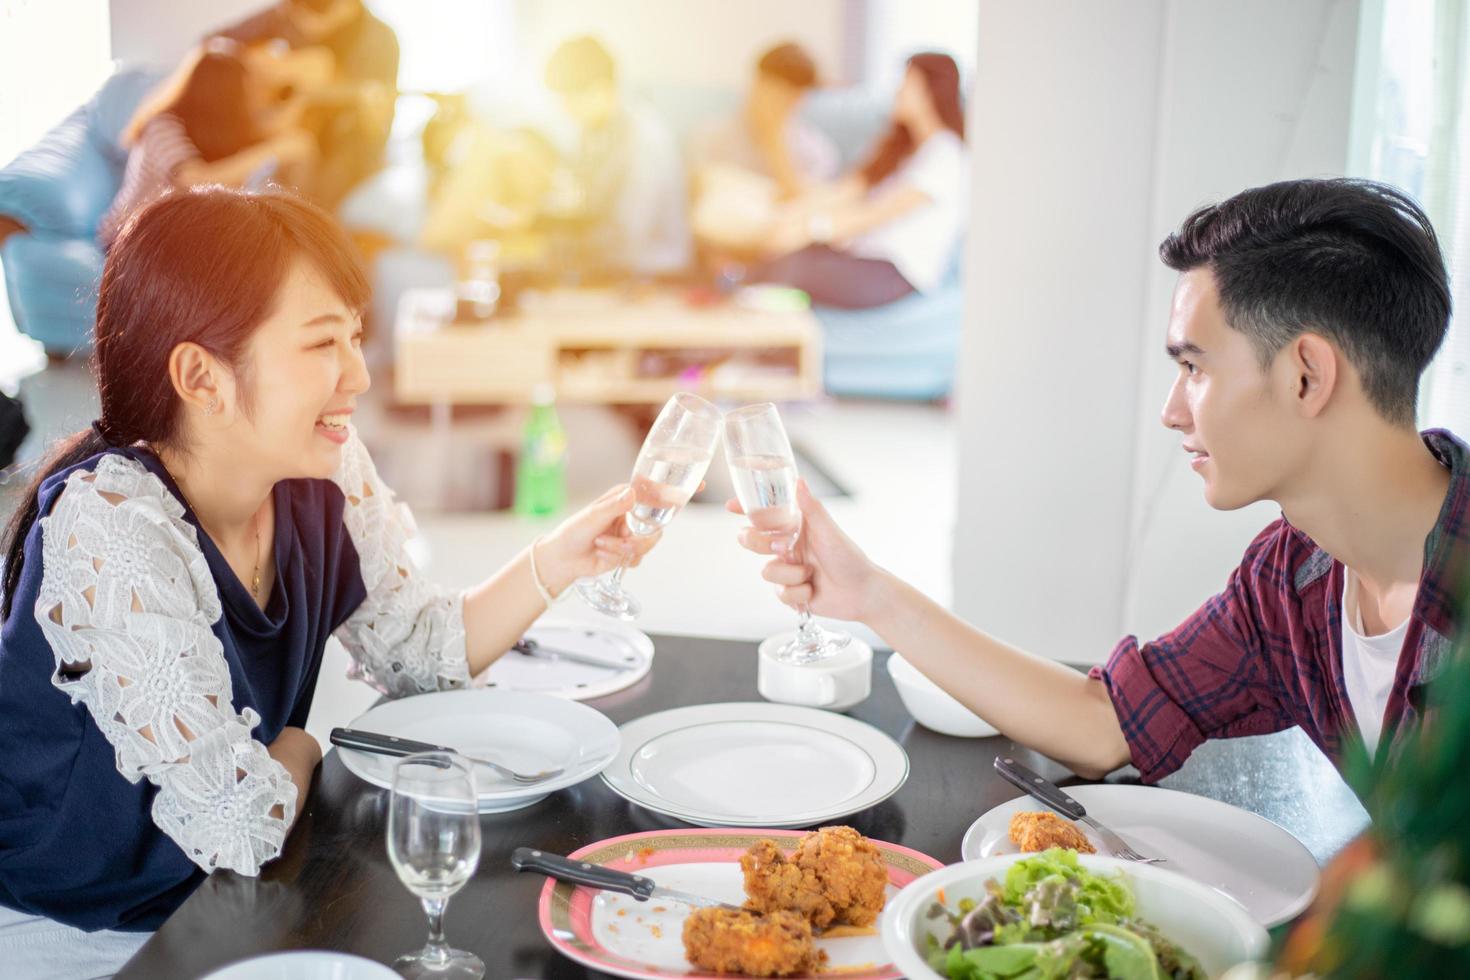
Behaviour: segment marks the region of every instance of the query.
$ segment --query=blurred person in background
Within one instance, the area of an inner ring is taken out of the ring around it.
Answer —
[[[400,50],[395,32],[357,0],[282,0],[272,6],[215,34],[255,49],[263,46],[288,48],[289,53],[276,59],[283,67],[283,91],[288,96],[301,95],[309,105],[304,122],[317,139],[319,158],[308,194],[319,205],[334,209],[357,184],[381,168],[394,115]]]
[[[764,236],[770,258],[749,271],[753,280],[784,283],[803,289],[819,304],[850,308],[878,306],[939,285],[959,243],[966,214],[964,124],[959,71],[953,59],[942,53],[923,53],[912,56],[894,102],[891,125],[862,168],[836,182],[813,188],[786,206]]]
[[[129,153],[120,189],[99,224],[98,237],[104,248],[110,247],[124,223],[136,210],[170,190],[202,184],[219,184],[238,187],[270,177],[283,185],[299,184],[316,155],[315,140],[299,126],[300,100],[268,104],[260,85],[255,84],[238,43],[218,38],[194,50],[178,69],[146,98],[124,130],[119,142]]]
[[[546,236],[538,223],[553,185],[555,173],[562,164],[559,152],[547,137],[528,127],[502,129],[477,120],[466,124],[447,153],[443,173],[431,188],[427,214],[418,238],[421,247],[458,258],[471,241],[489,238],[500,242],[502,260],[515,265],[529,265],[544,258]]]
[[[564,109],[580,130],[579,141],[567,174],[571,185],[553,194],[562,217],[578,225],[581,249],[576,261],[592,270],[645,276],[677,272],[689,266],[693,251],[686,213],[686,184],[679,146],[670,128],[652,109],[620,91],[615,62],[604,46],[592,37],[584,36],[565,41],[552,55],[546,69],[546,86],[560,97]]]
[[[692,226],[702,248],[753,250],[771,220],[777,203],[836,176],[840,160],[835,145],[825,134],[800,117],[799,110],[806,95],[819,83],[814,59],[799,45],[785,42],[766,51],[758,61],[747,96],[738,110],[704,125],[691,137],[689,154],[693,188]]]

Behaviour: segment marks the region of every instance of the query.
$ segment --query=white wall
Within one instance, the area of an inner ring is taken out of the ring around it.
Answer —
[[[147,64],[166,69],[174,67],[192,45],[211,31],[237,22],[268,5],[268,0],[130,0],[110,0],[113,57],[123,62]]]
[[[1346,172],[1357,32],[1357,0],[1298,0],[1292,3],[1252,0],[1223,7],[1183,2],[1171,6],[1166,48],[1168,82],[1162,104],[1152,237],[1162,239],[1191,209],[1250,187],[1286,178],[1341,175]],[[1156,260],[1148,266],[1147,307],[1151,317],[1143,336],[1131,545],[1134,549],[1121,627],[1149,637],[1171,628],[1221,586],[1251,538],[1280,514],[1279,507],[1264,502],[1231,514],[1214,511],[1202,499],[1199,477],[1185,465],[1179,437],[1159,424],[1159,410],[1176,368],[1162,353],[1164,325],[1176,275]],[[1238,70],[1242,52],[1249,52],[1250,71]]]
[[[964,76],[968,78],[975,64],[975,40],[978,21],[978,5],[970,0],[864,0],[866,78],[889,80],[901,76],[903,63],[909,55],[921,50],[937,50],[951,55],[959,65]]]
[[[531,68],[537,80],[547,57],[561,41],[576,34],[594,34],[617,56],[627,81],[636,86],[651,84],[691,84],[740,89],[747,83],[755,59],[771,44],[792,39],[806,46],[825,75],[837,76],[843,64],[844,26],[849,0],[740,0],[599,0],[595,3],[574,3],[563,0],[516,0],[521,63]]]
[[[1276,515],[1267,504],[1231,515],[1210,511],[1172,436],[1156,420],[1172,369],[1161,353],[1173,276],[1155,258],[1156,243],[1195,206],[1274,179],[1344,172],[1358,0],[1241,0],[1227,4],[1196,0],[980,0],[979,47],[971,120],[975,140],[966,339],[960,365],[960,489],[954,565],[955,609],[981,627],[1039,653],[1074,661],[1101,661],[1125,631],[1150,636],[1174,625],[1220,586],[1254,533]]]

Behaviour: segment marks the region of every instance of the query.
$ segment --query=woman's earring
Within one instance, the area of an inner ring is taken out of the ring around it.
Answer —
[[[207,416],[211,416],[215,413],[217,406],[217,402],[215,398],[212,398],[205,408],[203,414]]]

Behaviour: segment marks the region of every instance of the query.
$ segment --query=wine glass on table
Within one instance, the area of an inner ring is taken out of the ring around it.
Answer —
[[[420,899],[429,921],[429,939],[423,950],[400,957],[393,966],[403,977],[442,980],[481,980],[485,974],[484,964],[475,954],[449,947],[443,934],[442,921],[448,900],[475,874],[482,848],[474,776],[467,762],[449,753],[423,753],[402,758],[395,764],[387,831],[387,846],[391,864],[403,884]]]
[[[738,501],[755,530],[774,544],[786,544],[789,554],[795,559],[803,520],[796,498],[797,470],[789,440],[775,404],[763,403],[736,409],[725,416],[725,453]],[[802,607],[796,636],[776,650],[776,659],[795,664],[811,663],[831,657],[846,647],[852,638],[848,633],[824,629],[814,620],[808,607]]]
[[[721,412],[708,402],[690,393],[677,393],[664,406],[645,439],[635,464],[631,482],[636,503],[625,519],[631,533],[641,536],[651,535],[670,522],[700,486],[721,435]],[[577,590],[595,610],[626,620],[635,619],[642,610],[638,601],[621,587],[626,561],[609,575],[580,583]]]

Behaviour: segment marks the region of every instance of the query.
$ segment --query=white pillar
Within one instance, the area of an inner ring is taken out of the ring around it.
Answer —
[[[1161,353],[1173,275],[1156,260],[1157,243],[1195,206],[1271,180],[1344,172],[1359,0],[1240,0],[1226,4],[1200,0],[980,0],[979,51],[969,133],[973,175],[966,333],[959,378],[960,460],[954,575],[955,611],[991,632],[1041,654],[1072,661],[1100,661],[1125,631],[1151,636],[1173,625],[1220,587],[1252,536],[1277,514],[1268,504],[1227,515],[1209,510],[1173,436],[1158,424],[1158,412],[1173,369]]]

